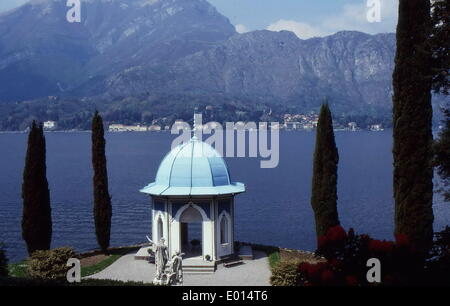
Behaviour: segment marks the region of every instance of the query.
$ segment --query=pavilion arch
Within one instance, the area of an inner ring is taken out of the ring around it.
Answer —
[[[180,219],[182,215],[187,209],[192,207],[193,208],[197,210],[200,214],[202,216],[203,222],[208,221],[210,221],[210,219],[202,208],[198,205],[192,202],[189,202],[189,203],[181,207],[177,212],[174,218],[174,221],[180,222]]]
[[[180,234],[182,217],[184,212],[188,211],[190,208],[194,209],[198,212],[201,217],[202,229],[202,257],[208,255],[213,259],[214,251],[214,246],[212,242],[212,222],[202,207],[192,202],[190,202],[180,208],[179,208],[172,220],[170,228],[171,238],[171,244],[169,248],[171,253],[175,253],[177,251],[181,251],[182,247]]]

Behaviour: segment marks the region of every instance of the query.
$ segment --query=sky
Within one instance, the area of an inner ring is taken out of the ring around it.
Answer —
[[[380,0],[381,7],[380,22],[368,22],[367,14],[374,0],[207,0],[212,4],[236,26],[238,32],[266,29],[275,31],[288,30],[293,32],[302,39],[318,36],[326,36],[342,30],[354,30],[374,34],[378,33],[395,32],[397,22],[398,0]]]
[[[398,0],[206,0],[218,9],[218,11],[230,19],[231,23],[236,26],[237,31],[241,33],[249,31],[265,29],[275,31],[287,30],[295,33],[298,37],[305,39],[317,36],[326,36],[342,30],[355,30],[373,34],[378,33],[395,32],[397,17]],[[368,5],[372,6],[371,2],[377,2],[381,4],[380,22],[371,22],[367,20]],[[27,2],[27,0],[0,0],[0,12],[8,10]]]

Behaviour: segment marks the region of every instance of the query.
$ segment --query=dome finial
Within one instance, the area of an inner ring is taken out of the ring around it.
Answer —
[[[197,107],[195,107],[194,112],[193,123],[192,136],[192,140],[198,140],[197,133],[197,116],[201,116],[201,114],[197,114]]]

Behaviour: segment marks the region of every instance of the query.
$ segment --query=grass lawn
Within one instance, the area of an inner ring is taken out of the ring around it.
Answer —
[[[123,255],[117,254],[112,254],[114,255],[110,255],[105,259],[95,264],[81,268],[81,276],[83,277],[95,274],[102,271],[103,270],[112,264]]]
[[[101,261],[91,265],[83,267],[81,267],[81,277],[92,275],[101,271],[112,264],[123,255],[119,254],[114,254],[109,256]],[[9,264],[8,266],[9,276],[14,277],[21,278],[25,278],[28,276],[27,269],[27,260],[22,261],[17,263]]]
[[[278,262],[279,262],[281,258],[280,256],[280,252],[278,250],[274,250],[272,251],[267,253],[270,267],[273,268],[275,267]]]
[[[23,278],[27,277],[27,264],[26,260],[24,260],[22,261],[17,263],[9,264],[8,265],[9,276],[14,277]]]

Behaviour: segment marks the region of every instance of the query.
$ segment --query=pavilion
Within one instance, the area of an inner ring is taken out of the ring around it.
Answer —
[[[186,254],[183,258],[194,258],[206,262],[214,263],[234,253],[234,240],[235,236],[234,227],[234,199],[235,195],[245,192],[245,184],[231,181],[227,165],[218,152],[208,144],[193,136],[189,141],[174,148],[167,154],[161,163],[157,172],[155,181],[139,191],[151,196],[152,204],[152,240],[156,242],[163,238],[171,256],[179,251]],[[194,235],[196,230],[195,243],[189,235]]]

